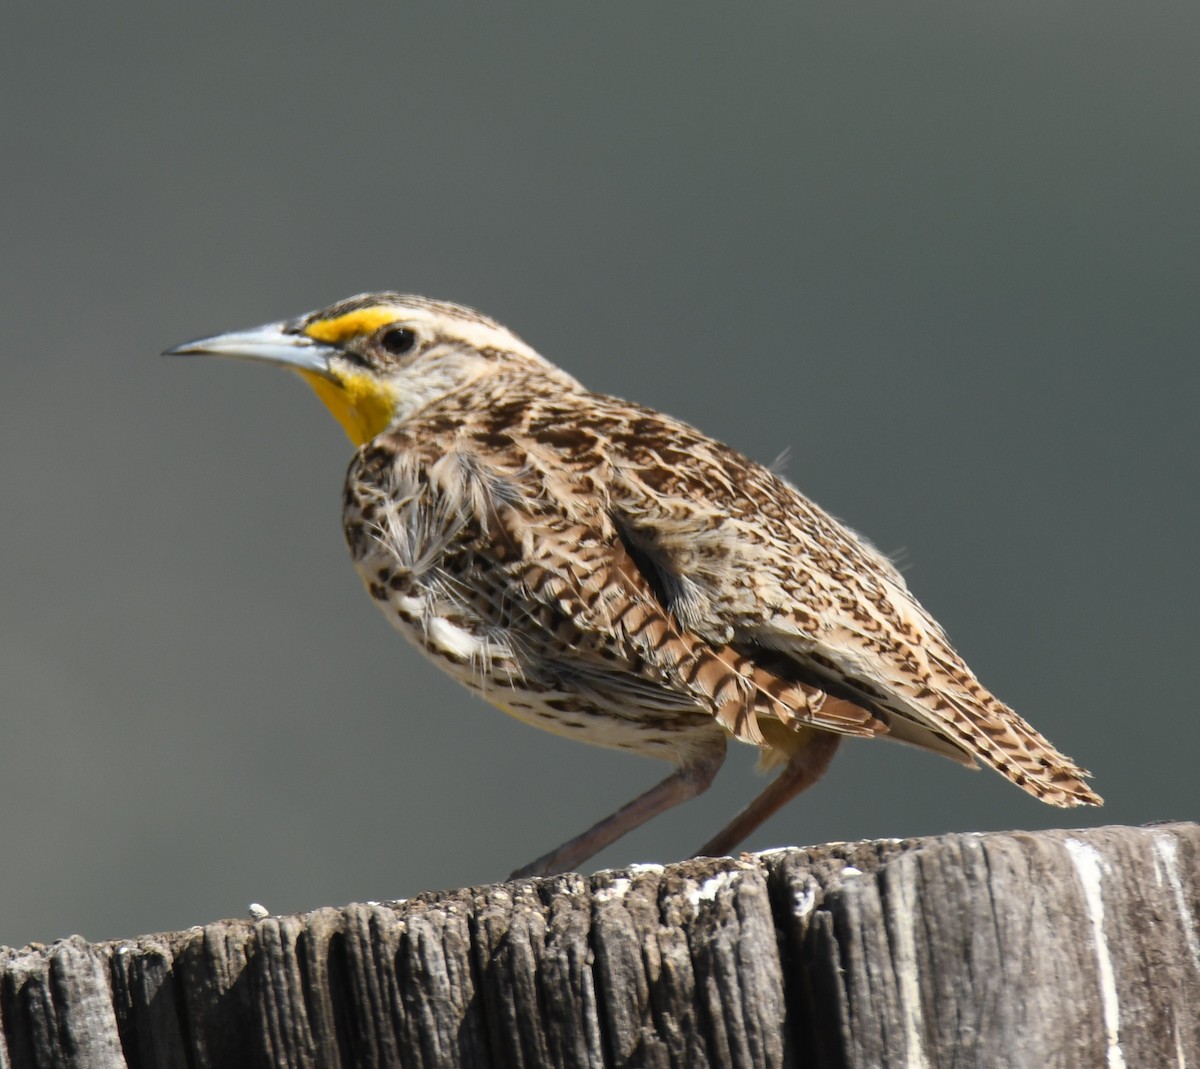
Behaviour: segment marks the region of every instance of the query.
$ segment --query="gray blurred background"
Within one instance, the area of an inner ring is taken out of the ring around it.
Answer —
[[[359,291],[392,287],[462,301],[494,315],[591,386],[664,408],[766,462],[790,448],[789,478],[901,561],[910,583],[986,682],[1095,775],[1106,809],[1065,813],[1044,807],[996,777],[886,743],[846,744],[825,781],[754,836],[752,848],[866,837],[1196,817],[1197,228],[1200,6],[1032,2],[809,5],[233,6],[50,4],[3,16],[3,177],[0,594],[0,942],[125,936],[243,914],[252,900],[278,913],[496,880],[650,786],[667,767],[539,734],[473,699],[402,643],[361,590],[341,542],[339,490],[351,447],[300,381],[259,365],[158,359],[167,344],[306,311]],[[738,746],[713,790],[604,852],[595,867],[681,858],[761,788],[749,749]]]

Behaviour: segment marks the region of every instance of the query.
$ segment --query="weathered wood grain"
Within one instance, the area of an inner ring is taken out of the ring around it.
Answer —
[[[459,890],[399,903],[357,905],[296,916],[220,922],[189,931],[91,945],[76,936],[50,946],[0,950],[0,1069],[34,1066],[193,1067],[217,1066],[612,1067],[1126,1067],[1200,1065],[1200,826],[1173,823],[1154,827],[975,835],[825,846]]]

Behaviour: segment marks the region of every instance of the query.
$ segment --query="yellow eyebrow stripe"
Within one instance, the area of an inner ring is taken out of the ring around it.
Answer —
[[[396,320],[397,316],[395,309],[390,307],[377,305],[352,311],[331,319],[317,320],[304,328],[304,333],[316,341],[328,344],[338,344],[354,337],[369,334],[380,327]]]

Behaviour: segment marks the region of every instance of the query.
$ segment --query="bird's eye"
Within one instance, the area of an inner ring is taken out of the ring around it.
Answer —
[[[393,327],[384,332],[380,340],[381,347],[392,355],[402,355],[411,351],[416,344],[417,339],[414,331],[401,327]]]

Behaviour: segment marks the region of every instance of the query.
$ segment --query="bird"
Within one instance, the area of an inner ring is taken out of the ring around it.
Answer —
[[[527,724],[580,741],[664,760],[674,767],[666,778],[587,830],[514,872],[513,878],[552,875],[575,869],[634,828],[710,787],[732,739],[758,748],[761,768],[777,773],[762,792],[693,855],[729,855],[756,827],[823,776],[843,737],[893,739],[976,768],[980,761],[1035,797],[1053,806],[1101,805],[1083,770],[981,684],[887,557],[776,473],[678,419],[639,404],[591,391],[495,320],[460,304],[393,292],[361,294],[299,317],[191,341],[165,355],[212,355],[264,362],[298,372],[331,412],[355,447],[343,490],[344,539],[366,590],[392,624],[435,664],[488,702]]]

